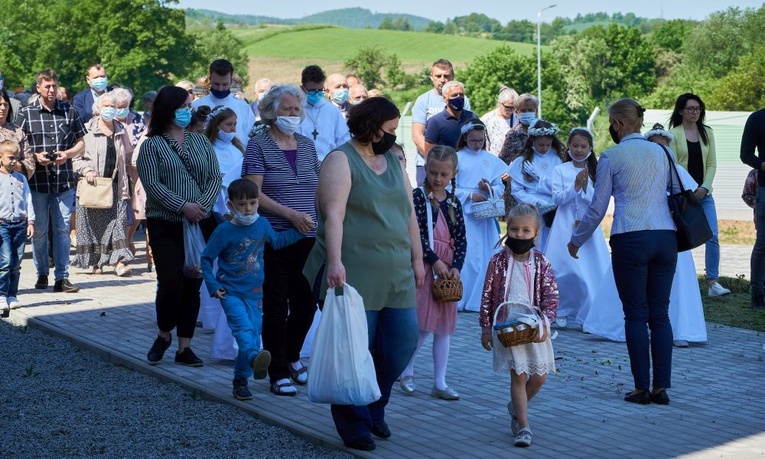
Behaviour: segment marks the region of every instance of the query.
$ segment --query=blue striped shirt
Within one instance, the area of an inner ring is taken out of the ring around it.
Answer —
[[[676,230],[668,207],[667,194],[669,183],[669,164],[664,150],[657,144],[647,141],[638,132],[622,138],[619,144],[603,153],[598,162],[594,195],[591,204],[581,222],[572,235],[571,242],[580,248],[589,238],[606,213],[611,195],[615,201],[614,219],[611,231],[611,235],[644,230]],[[680,186],[675,183],[676,192]]]
[[[320,165],[313,141],[299,133],[294,134],[297,141],[296,173],[290,165],[284,153],[273,138],[266,132],[262,132],[252,137],[248,144],[244,157],[242,169],[242,176],[251,175],[262,175],[263,179],[261,192],[271,199],[284,206],[299,212],[308,213],[315,223],[317,219],[314,199],[317,191]],[[264,210],[260,210],[261,215],[265,216],[277,232],[296,227],[287,219]],[[315,237],[315,230],[307,234],[308,237]]]

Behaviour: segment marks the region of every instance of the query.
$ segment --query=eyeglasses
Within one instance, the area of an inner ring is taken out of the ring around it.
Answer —
[[[687,107],[684,109],[686,112],[693,113],[697,113],[701,111],[701,108],[699,107]]]
[[[504,109],[510,111],[515,111],[515,106],[511,105],[508,106],[508,105],[501,104]]]

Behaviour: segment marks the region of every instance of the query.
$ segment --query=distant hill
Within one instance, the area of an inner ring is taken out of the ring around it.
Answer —
[[[418,16],[406,14],[396,14],[372,13],[369,9],[359,8],[347,8],[326,11],[301,18],[289,19],[282,19],[265,16],[227,14],[205,9],[185,9],[188,26],[201,26],[212,25],[220,21],[227,24],[249,25],[249,26],[265,24],[289,25],[300,24],[324,24],[357,29],[371,28],[376,29],[385,18],[396,19],[405,19],[410,23],[414,30],[421,30],[428,26],[430,19]]]

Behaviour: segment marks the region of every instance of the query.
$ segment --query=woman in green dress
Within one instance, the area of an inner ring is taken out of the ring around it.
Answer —
[[[329,154],[323,162],[318,183],[318,228],[315,244],[303,272],[323,298],[327,289],[348,284],[354,287],[364,299],[368,326],[370,348],[382,397],[367,406],[332,405],[331,411],[337,430],[347,447],[365,450],[376,448],[371,435],[387,439],[391,434],[383,416],[395,380],[405,367],[415,348],[418,335],[416,312],[415,288],[423,283],[424,270],[419,232],[413,208],[411,186],[403,167],[391,151],[401,114],[394,104],[383,98],[374,97],[363,101],[351,110],[347,122],[353,138]]]

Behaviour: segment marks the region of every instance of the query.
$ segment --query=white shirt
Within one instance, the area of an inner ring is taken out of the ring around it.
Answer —
[[[307,103],[304,107],[306,116],[299,126],[298,133],[303,135],[314,141],[315,147],[319,160],[322,161],[331,152],[344,143],[350,140],[350,134],[346,122],[338,108],[327,100],[322,100],[313,106]]]
[[[245,147],[249,140],[249,135],[255,122],[255,117],[251,107],[244,101],[235,97],[233,94],[229,94],[225,99],[219,99],[210,94],[193,102],[193,107],[197,108],[201,106],[207,106],[211,108],[222,105],[233,110],[237,116],[237,122],[236,127],[237,137]]]

